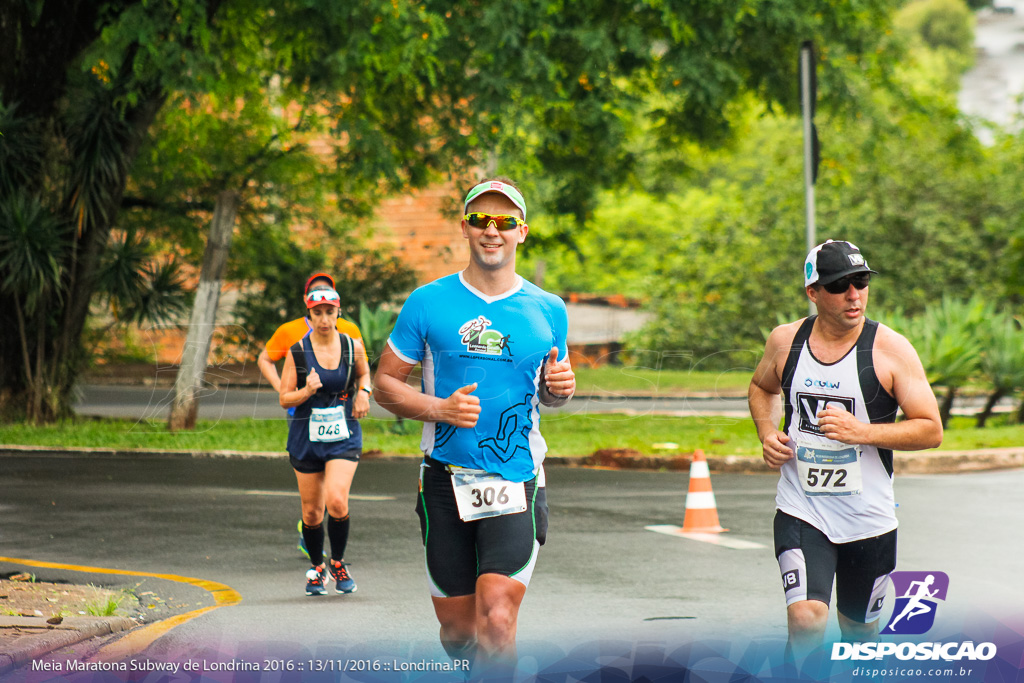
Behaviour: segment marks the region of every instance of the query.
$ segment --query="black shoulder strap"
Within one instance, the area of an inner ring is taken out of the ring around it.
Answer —
[[[346,391],[351,391],[355,383],[355,374],[353,370],[355,362],[354,356],[355,352],[353,339],[348,335],[344,333],[339,333],[342,344],[342,363],[346,369]]]
[[[783,431],[788,431],[793,416],[794,408],[790,400],[792,380],[797,366],[802,348],[809,338],[817,315],[811,315],[802,323],[795,336],[791,345],[783,371],[782,384],[782,399],[784,411]]]
[[[813,314],[804,320],[793,339],[784,367],[782,380],[784,395],[788,395],[789,387],[798,362],[800,353],[804,345],[808,340],[817,316]]]
[[[304,342],[308,337],[308,335],[291,346],[290,350],[294,363],[296,371],[296,389],[305,388],[308,371],[304,346]]]

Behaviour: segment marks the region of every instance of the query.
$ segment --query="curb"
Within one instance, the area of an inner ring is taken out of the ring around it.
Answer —
[[[1024,467],[1024,446],[963,451],[898,452],[894,457],[894,470],[896,474],[943,474],[1011,469]],[[190,458],[288,459],[286,452],[273,452],[136,449],[124,449],[12,445],[0,444],[0,457],[24,455],[29,453],[62,455],[73,454],[84,457],[167,457]],[[553,466],[662,471],[689,471],[691,454],[656,456],[646,455],[631,449],[603,449],[586,456],[549,456],[544,463]],[[762,459],[752,456],[734,456],[706,456],[710,471],[718,473],[762,474],[777,472],[767,466]],[[387,454],[371,450],[363,454],[363,459],[369,461],[400,461],[420,458],[419,454]]]
[[[947,474],[1011,469],[1024,467],[1024,446],[964,451],[897,452],[894,456],[894,471],[896,475],[919,474]],[[691,455],[661,456],[647,456],[629,449],[605,449],[588,456],[544,459],[546,464],[558,462],[569,466],[674,471],[688,471],[692,460]],[[716,473],[767,474],[779,472],[768,467],[762,459],[748,456],[706,456],[709,470]]]
[[[66,617],[60,625],[49,625],[44,617],[0,617],[0,628],[19,628],[31,632],[20,638],[15,639],[12,644],[0,651],[0,677],[58,649],[71,646],[92,638],[119,633],[133,628],[138,625],[134,620],[124,617]],[[46,635],[42,636],[34,631],[45,631]]]

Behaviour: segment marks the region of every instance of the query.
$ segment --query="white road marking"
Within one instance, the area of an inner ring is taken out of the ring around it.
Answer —
[[[291,497],[299,497],[299,493],[295,491],[256,490],[247,490],[243,492],[246,495],[288,496]],[[395,500],[395,496],[353,494],[349,494],[349,500],[372,501],[386,501]]]

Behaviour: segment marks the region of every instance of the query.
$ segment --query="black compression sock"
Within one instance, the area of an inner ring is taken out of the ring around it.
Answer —
[[[328,515],[327,532],[330,540],[331,548],[331,560],[341,561],[344,557],[346,547],[350,528],[350,516],[346,515],[340,519]]]
[[[315,526],[309,526],[303,521],[302,528],[302,534],[312,566],[318,566],[323,563],[324,531],[322,523]]]

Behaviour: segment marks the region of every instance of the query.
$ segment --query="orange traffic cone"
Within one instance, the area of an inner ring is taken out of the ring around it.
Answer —
[[[686,499],[686,507],[683,526],[681,530],[684,533],[720,533],[728,530],[720,526],[716,504],[711,484],[709,467],[702,450],[697,449],[694,453],[690,468],[689,488]]]

